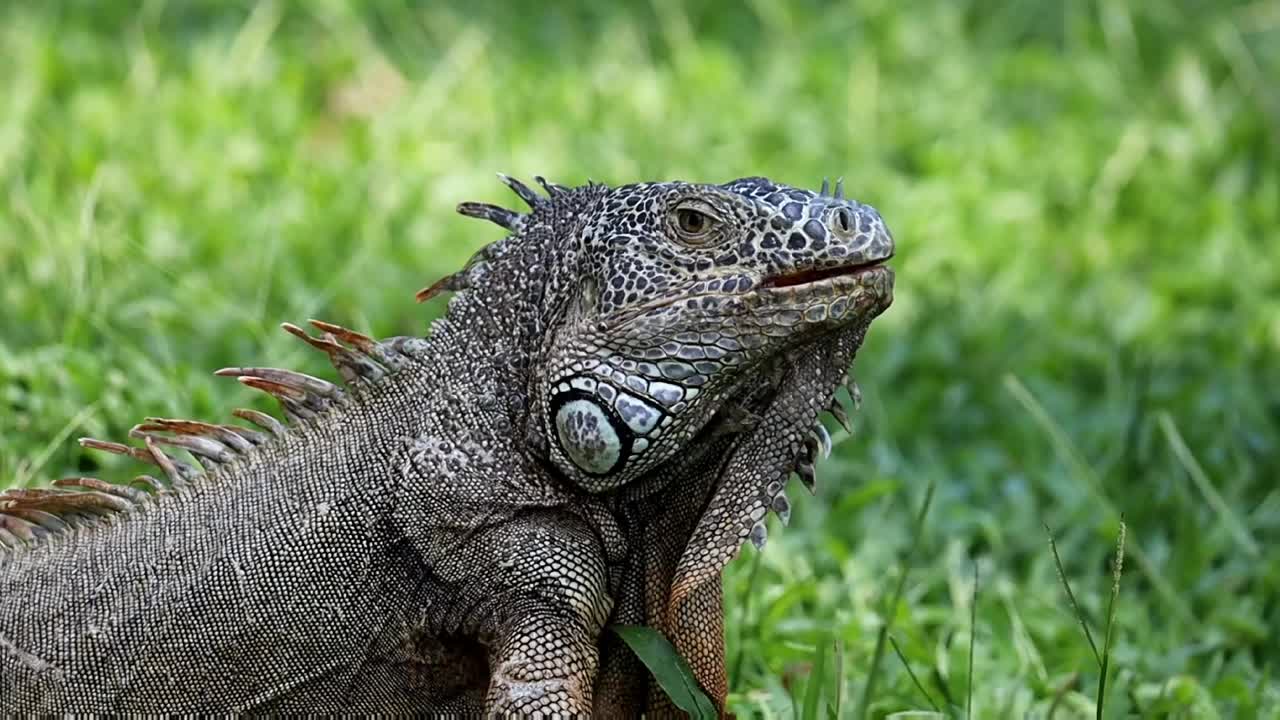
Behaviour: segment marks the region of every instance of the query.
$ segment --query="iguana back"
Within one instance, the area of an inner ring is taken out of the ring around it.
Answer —
[[[474,707],[482,700],[486,676],[484,651],[474,643],[432,649],[413,642],[428,607],[446,591],[421,569],[391,521],[396,486],[387,449],[395,438],[421,433],[420,401],[404,392],[404,381],[384,379],[283,430],[240,435],[245,441],[204,448],[208,473],[176,472],[158,495],[125,492],[106,517],[87,519],[98,510],[76,512],[65,504],[74,496],[20,498],[8,517],[11,531],[25,518],[49,536],[0,557],[0,705],[7,713],[237,710],[406,712],[424,708]],[[81,496],[103,507],[113,495]],[[57,518],[80,529],[56,530]],[[54,515],[40,517],[41,499]],[[147,451],[164,457],[154,440]],[[199,434],[176,438],[210,440]]]

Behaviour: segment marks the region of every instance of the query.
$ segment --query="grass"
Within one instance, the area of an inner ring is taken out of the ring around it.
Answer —
[[[1098,665],[1099,676],[1095,698],[1095,719],[1100,720],[1110,716],[1106,714],[1106,686],[1109,676],[1110,651],[1115,623],[1116,602],[1119,596],[1127,528],[1121,519],[1115,555],[1112,565],[1112,588],[1107,607],[1103,648],[1100,653],[1090,631],[1089,622],[1081,612],[1067,577],[1051,529],[1049,539],[1050,547],[1063,589]],[[972,642],[969,649],[972,653]]]
[[[850,437],[821,468],[817,497],[795,490],[793,521],[757,560],[749,549],[727,572],[726,599],[733,709],[744,717],[786,717],[839,703],[848,718],[868,686],[867,717],[930,708],[921,686],[953,717],[971,700],[973,717],[1093,717],[1101,673],[1060,586],[1042,528],[1051,525],[1083,619],[1097,629],[1111,615],[1107,717],[1280,718],[1280,561],[1280,143],[1280,7],[1274,2],[884,2],[841,5],[659,1],[627,8],[579,1],[553,13],[506,9],[494,0],[416,4],[153,2],[5,4],[0,13],[0,393],[0,477],[19,485],[85,472],[120,479],[134,469],[68,443],[79,434],[119,439],[143,415],[221,418],[250,394],[208,373],[219,366],[261,362],[325,373],[321,362],[275,326],[317,316],[382,335],[421,333],[438,306],[416,307],[411,293],[459,265],[495,231],[452,214],[458,200],[509,201],[494,171],[572,182],[679,177],[716,182],[759,172],[798,185],[842,174],[853,195],[880,208],[899,241],[897,303],[875,326],[856,366],[867,399]],[[1125,590],[1109,611],[1110,557],[1123,515],[1127,529]],[[919,545],[907,582],[891,604],[884,601],[908,547]],[[897,656],[868,671],[891,622]],[[937,486],[928,521],[915,533],[912,519],[928,487]]]

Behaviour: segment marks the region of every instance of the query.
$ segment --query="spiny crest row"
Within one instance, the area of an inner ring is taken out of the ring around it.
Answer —
[[[142,474],[129,485],[120,485],[85,476],[56,480],[53,488],[15,488],[0,493],[0,555],[44,537],[101,522],[145,508],[163,495],[179,491],[210,469],[229,462],[286,431],[285,425],[271,416],[250,409],[236,409],[232,414],[260,429],[187,420],[149,418],[130,430],[130,436],[143,441],[144,448],[89,438],[80,439],[82,447],[129,456],[161,469],[164,480]],[[374,383],[408,363],[421,339],[401,337],[381,341],[333,324],[312,319],[311,324],[324,333],[317,337],[290,323],[282,324],[283,329],[326,354],[347,386]],[[276,397],[288,422],[306,422],[344,398],[344,390],[330,382],[291,370],[257,367],[236,367],[220,369],[214,374],[236,378],[242,383]],[[418,293],[418,301],[424,301],[443,290],[466,290],[485,270],[485,262],[505,251],[503,243],[493,243],[480,250],[462,269]],[[548,195],[544,198],[516,178],[498,175],[534,212],[570,190],[539,176],[535,179]],[[514,232],[519,230],[526,215],[484,203],[463,203],[457,207],[461,214],[490,220]],[[195,464],[185,462],[159,449],[163,445],[187,451]]]
[[[143,442],[143,447],[88,438],[79,441],[83,447],[131,457],[158,468],[163,479],[144,473],[127,486],[89,477],[64,478],[53,482],[54,488],[14,488],[0,493],[0,556],[40,539],[79,528],[96,526],[115,517],[139,511],[157,502],[160,496],[183,491],[197,478],[218,465],[229,463],[287,431],[285,424],[265,413],[241,408],[231,414],[257,427],[149,417],[131,429],[129,435]],[[382,342],[340,326],[312,319],[311,324],[323,333],[317,338],[296,325],[285,323],[282,329],[327,354],[347,387],[374,383],[412,361],[421,339],[397,337]],[[214,374],[229,377],[276,397],[287,420],[294,424],[307,421],[345,399],[345,389],[325,380],[291,370],[257,367],[237,367],[220,369]],[[187,451],[194,463],[188,463],[160,449],[162,445]]]
[[[520,232],[527,215],[514,210],[484,202],[462,202],[457,207],[457,212],[466,216],[486,220],[512,232]],[[534,176],[535,180],[548,195],[544,198],[518,179],[499,173],[497,177],[534,211],[546,206],[549,202],[569,192],[569,187],[547,181],[543,176]],[[832,195],[830,181],[824,177],[819,194],[837,199],[844,199],[844,178],[838,178]],[[444,288],[438,283],[420,293],[420,300],[424,300]],[[588,185],[596,184],[588,181]]]
[[[443,291],[457,292],[471,287],[483,272],[485,263],[505,248],[504,242],[499,241],[485,246],[469,259],[462,269],[442,278],[435,283],[419,291],[416,295],[417,302],[425,302]],[[463,202],[456,207],[457,212],[466,216],[486,220],[516,234],[520,232],[528,215],[514,210],[483,202]],[[535,181],[546,191],[547,197],[542,196],[518,179],[499,173],[498,176],[533,212],[545,207],[557,198],[571,192],[569,187],[547,181],[543,176],[535,176]]]

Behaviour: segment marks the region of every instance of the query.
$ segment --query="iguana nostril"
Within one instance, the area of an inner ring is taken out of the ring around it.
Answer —
[[[850,211],[846,208],[837,208],[833,214],[831,223],[836,232],[842,235],[848,235],[852,233],[853,229],[853,222]]]

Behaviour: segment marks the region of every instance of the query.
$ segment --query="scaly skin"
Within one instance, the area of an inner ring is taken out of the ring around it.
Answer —
[[[59,491],[9,491],[0,501],[0,708],[5,713],[165,711],[434,712],[621,717],[677,713],[632,655],[605,627],[609,623],[648,624],[669,636],[722,711],[726,694],[719,573],[745,540],[764,545],[766,512],[791,513],[782,486],[793,471],[811,487],[815,455],[825,437],[817,416],[832,405],[868,325],[892,300],[891,238],[874,209],[852,201],[749,178],[719,186],[672,183],[566,188],[541,181],[549,198],[504,178],[533,209],[528,215],[473,202],[458,209],[512,230],[462,269],[419,295],[455,292],[429,337],[377,340],[319,322],[320,337],[285,328],[329,354],[347,387],[286,371],[245,367],[219,371],[279,397],[290,424],[243,413],[263,430],[152,419],[134,430],[143,447],[84,441],[158,465],[165,479],[144,478],[148,492],[78,478]],[[163,445],[192,452],[199,466],[180,464]]]

